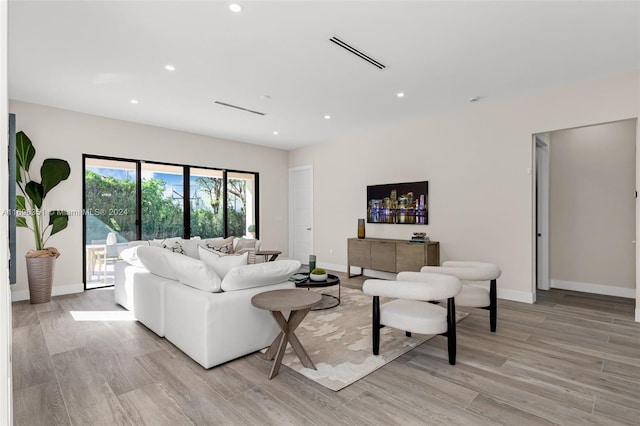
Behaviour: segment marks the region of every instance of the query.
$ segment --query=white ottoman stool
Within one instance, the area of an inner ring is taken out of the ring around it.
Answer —
[[[491,332],[495,332],[497,323],[497,279],[501,274],[500,268],[496,265],[491,263],[470,261],[448,261],[443,263],[441,267],[431,266],[426,266],[421,268],[421,273],[436,273],[455,276],[462,281],[462,290],[456,297],[455,303],[460,306],[475,307],[489,310],[490,316],[490,326]],[[465,282],[480,282],[483,281],[490,281],[489,289],[475,286]]]

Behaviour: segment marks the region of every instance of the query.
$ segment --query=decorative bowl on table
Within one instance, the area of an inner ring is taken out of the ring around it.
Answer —
[[[328,275],[324,269],[320,268],[314,268],[309,275],[309,279],[313,281],[326,281],[328,277]]]

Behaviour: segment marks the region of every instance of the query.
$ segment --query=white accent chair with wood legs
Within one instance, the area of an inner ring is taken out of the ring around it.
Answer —
[[[497,324],[497,280],[501,274],[500,268],[496,265],[491,263],[470,261],[448,261],[443,263],[441,267],[433,266],[425,266],[421,268],[421,272],[414,274],[431,273],[436,273],[454,276],[462,281],[462,289],[460,293],[456,298],[456,304],[459,306],[474,307],[489,310],[491,332],[495,332]],[[478,286],[470,283],[488,281],[490,281],[489,288]]]
[[[455,304],[454,299],[461,289],[461,284],[458,278],[451,276],[437,274],[417,273],[421,275],[419,283],[403,280],[393,281],[369,279],[364,282],[363,289],[364,294],[373,296],[372,321],[373,355],[378,355],[380,344],[380,328],[387,326],[403,330],[409,338],[413,332],[421,334],[440,334],[448,337],[448,355],[450,364],[455,366],[456,352],[456,327]],[[447,299],[447,308],[428,302]],[[379,300],[381,296],[396,299],[381,305]]]

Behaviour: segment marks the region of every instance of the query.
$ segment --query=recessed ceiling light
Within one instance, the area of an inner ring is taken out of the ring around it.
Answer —
[[[270,100],[270,96],[268,95],[260,95],[259,98],[261,100]]]
[[[165,69],[168,71],[175,71],[175,66],[168,64],[169,65],[165,65]]]
[[[274,136],[275,135],[278,135],[280,133],[277,131],[273,131]]]
[[[130,102],[132,104],[137,104],[139,103],[138,100],[134,99],[131,99]]]
[[[399,98],[403,98],[405,95],[405,93],[403,92],[399,92],[395,95]]]
[[[229,8],[232,12],[237,13],[241,12],[242,10],[242,6],[238,4],[233,3],[229,5]]]
[[[324,119],[328,120],[332,118],[331,117],[330,115],[326,115],[325,114]]]
[[[468,101],[472,103],[475,102],[476,102],[480,99],[479,96],[474,96],[470,98],[469,99]]]

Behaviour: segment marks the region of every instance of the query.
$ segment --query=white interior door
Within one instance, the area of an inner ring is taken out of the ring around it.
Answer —
[[[304,264],[308,264],[309,255],[313,253],[313,167],[311,165],[289,169],[289,216],[290,220],[289,233],[289,249],[290,257],[299,261]]]

